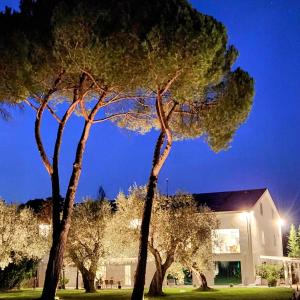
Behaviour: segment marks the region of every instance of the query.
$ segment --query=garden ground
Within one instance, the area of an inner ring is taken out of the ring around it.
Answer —
[[[235,287],[231,288],[220,288],[205,292],[200,292],[192,288],[169,288],[165,289],[166,297],[156,298],[154,299],[161,300],[163,299],[168,300],[200,299],[211,300],[219,299],[226,300],[271,300],[290,300],[292,297],[292,289],[286,288],[240,288]],[[130,300],[131,290],[123,290],[104,290],[100,291],[95,294],[86,294],[81,290],[73,290],[59,291],[58,296],[64,300],[72,299],[79,300],[89,299],[100,300]],[[4,299],[11,300],[16,299],[25,300],[38,299],[41,294],[41,290],[26,290],[7,292],[0,292],[0,299]],[[145,297],[146,300],[149,297]]]

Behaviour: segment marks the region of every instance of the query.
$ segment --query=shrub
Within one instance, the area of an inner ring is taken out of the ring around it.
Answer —
[[[261,276],[261,278],[266,279],[268,283],[268,286],[276,286],[277,284],[277,280],[278,280],[283,277],[283,267],[279,265],[273,264],[264,264],[257,266],[257,275]]]
[[[0,289],[3,290],[9,290],[14,288],[18,288],[20,287],[22,282],[26,279],[32,278],[34,275],[36,271],[38,263],[38,261],[31,259],[23,258],[20,262],[16,263],[9,263],[8,266],[3,269],[4,270],[0,269]]]

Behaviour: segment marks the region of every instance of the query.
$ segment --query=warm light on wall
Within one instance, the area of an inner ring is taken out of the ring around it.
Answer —
[[[248,221],[251,217],[252,215],[253,217],[253,211],[245,211],[241,213],[240,218],[243,220],[247,220],[248,218]]]

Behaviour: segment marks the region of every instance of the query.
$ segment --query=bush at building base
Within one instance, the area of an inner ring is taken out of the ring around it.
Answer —
[[[277,281],[282,278],[283,278],[283,268],[281,265],[271,264],[263,264],[258,266],[257,267],[257,272],[256,270],[257,275],[261,276],[261,278],[266,279],[269,287],[274,287],[277,285]]]

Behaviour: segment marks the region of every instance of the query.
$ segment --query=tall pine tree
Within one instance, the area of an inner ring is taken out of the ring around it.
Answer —
[[[290,228],[289,236],[288,241],[287,250],[288,248],[288,256],[291,257],[300,257],[300,250],[299,235],[299,231],[298,229],[298,234],[295,227],[293,223]]]

